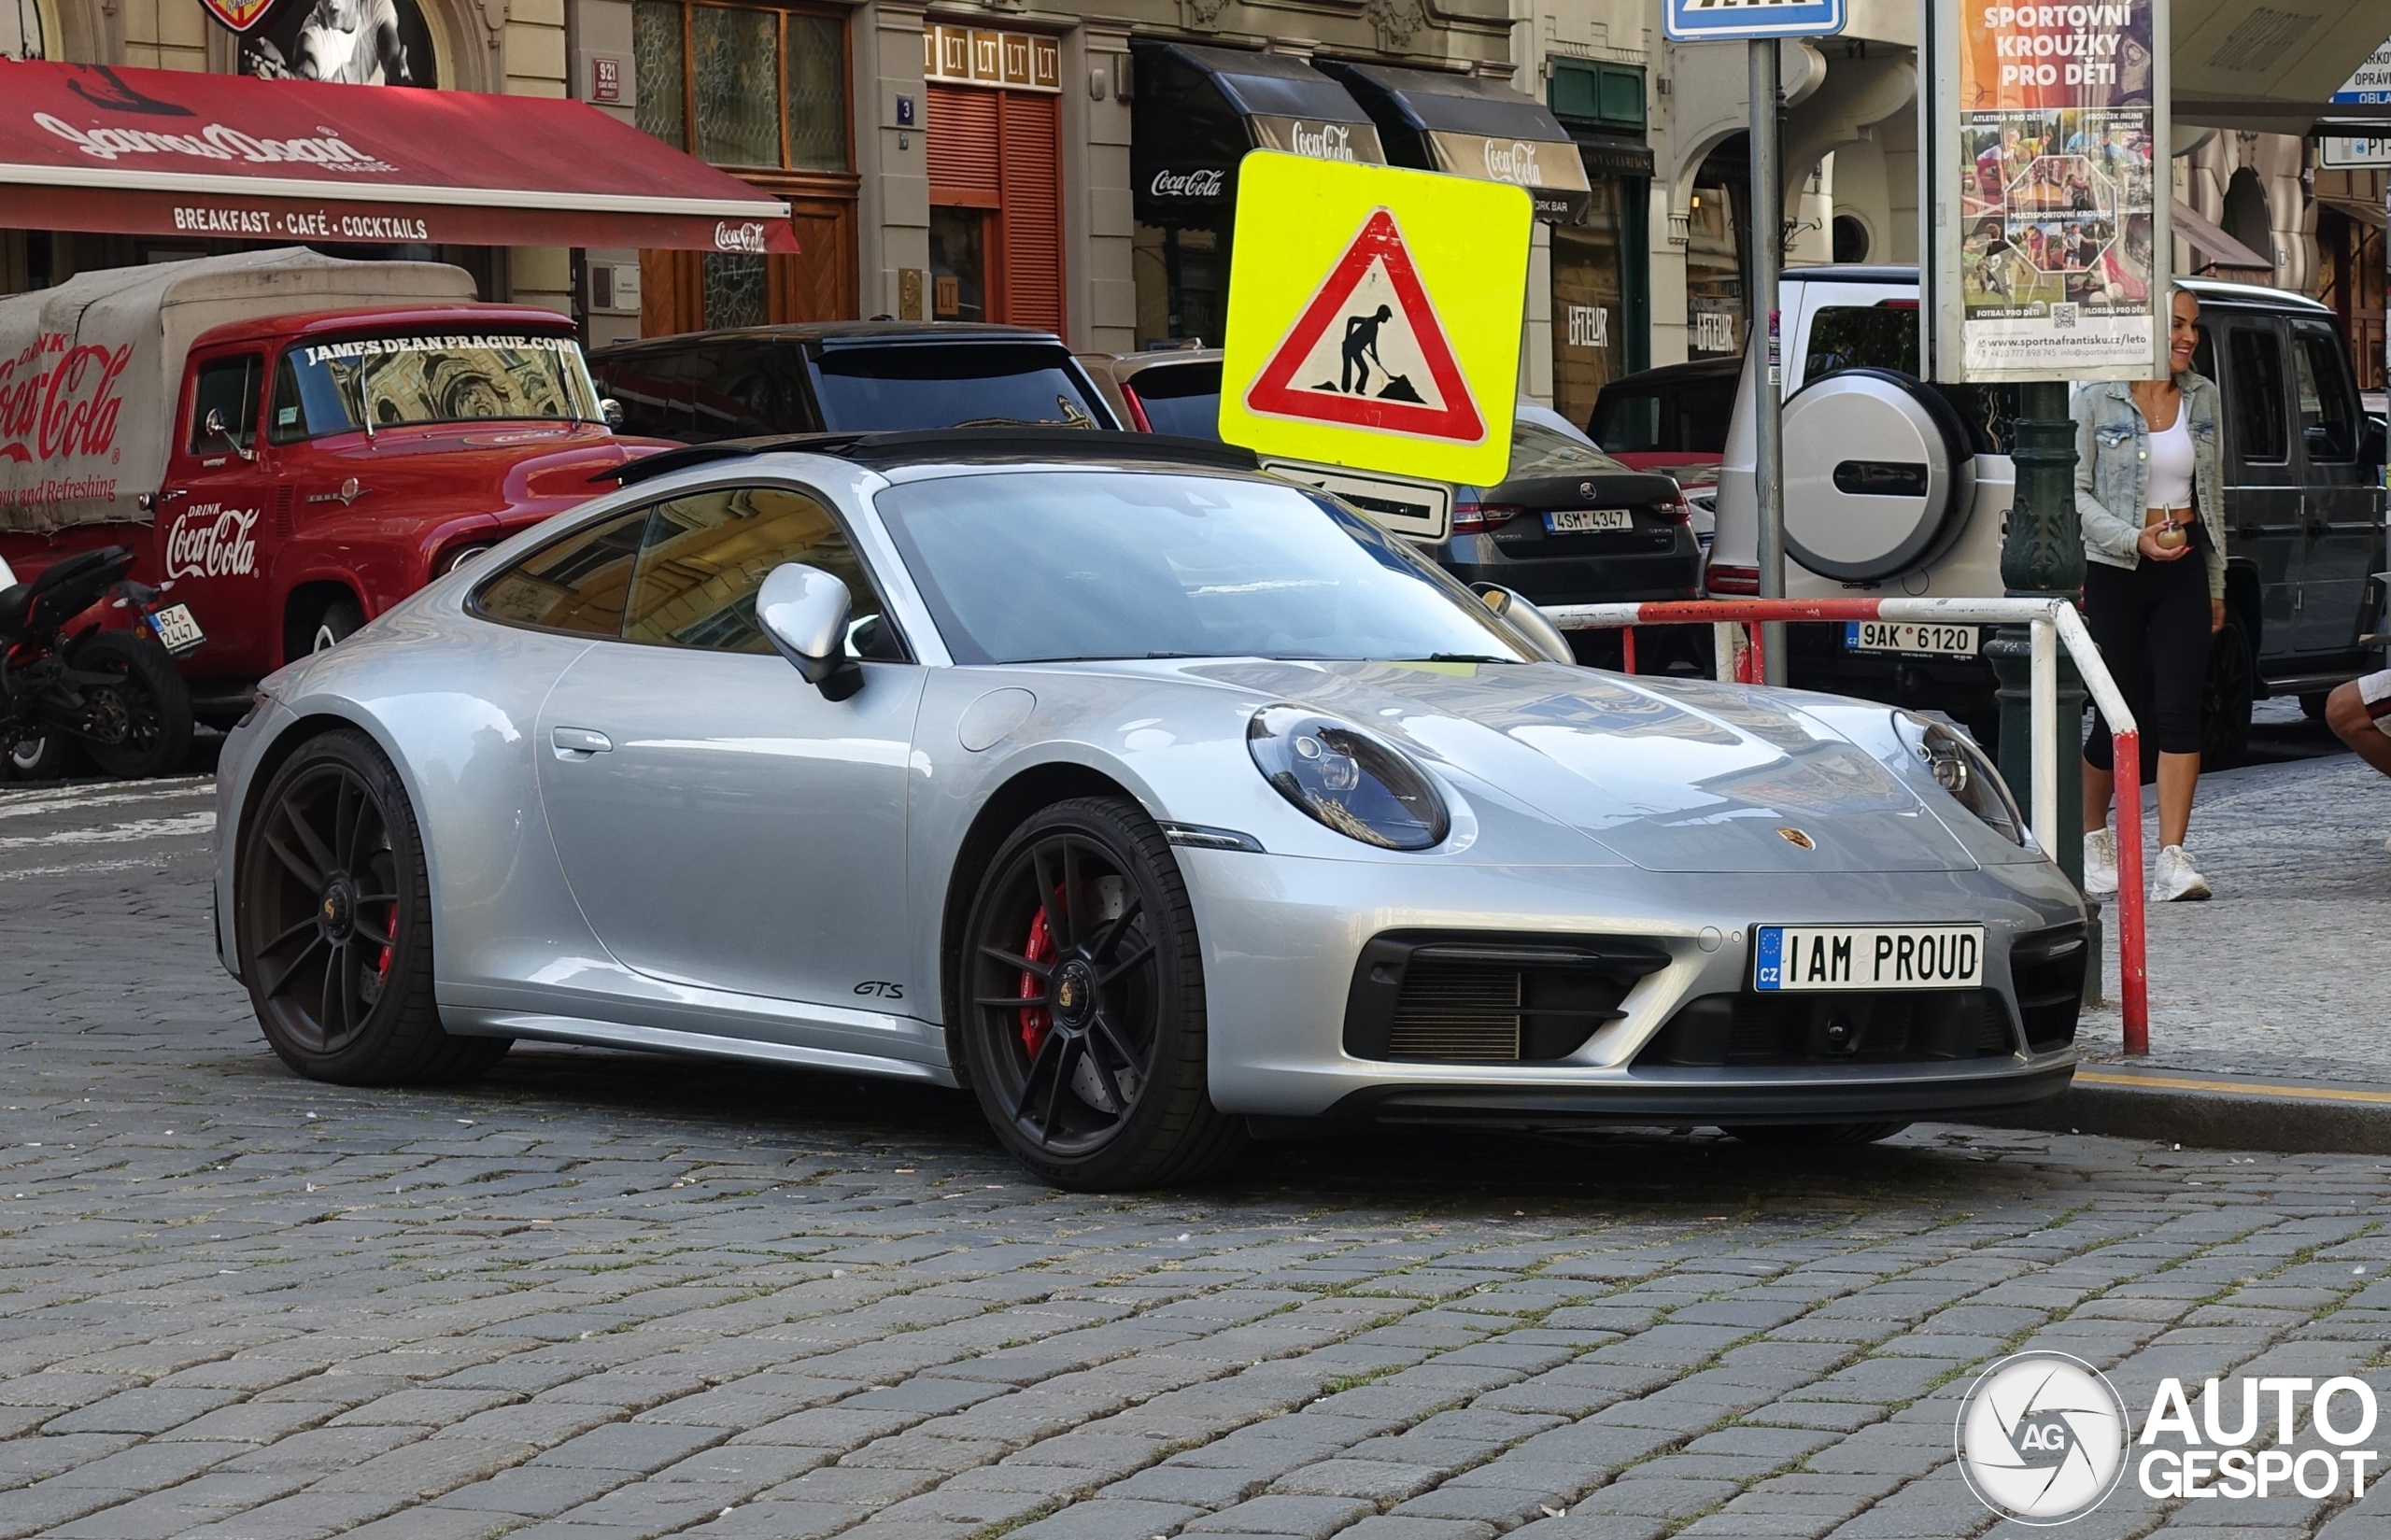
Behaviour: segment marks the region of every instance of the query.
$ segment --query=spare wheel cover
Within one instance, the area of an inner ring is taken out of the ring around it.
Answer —
[[[1886,580],[1934,558],[1955,538],[1974,500],[1974,466],[1959,415],[1930,386],[1893,371],[1858,367],[1835,372],[1809,383],[1785,404],[1783,418],[1784,504],[1788,553],[1817,574],[1848,583]]]

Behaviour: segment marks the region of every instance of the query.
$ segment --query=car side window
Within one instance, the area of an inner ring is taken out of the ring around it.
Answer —
[[[756,596],[770,572],[790,561],[814,566],[842,580],[851,594],[849,655],[869,660],[903,661],[908,656],[852,543],[826,503],[803,491],[773,485],[709,488],[654,505],[641,542],[622,635],[632,642],[749,653],[772,651],[756,617]]]
[[[590,359],[591,371],[601,394],[616,402],[624,416],[618,432],[628,435],[678,439],[689,437],[690,419],[687,408],[686,371],[681,354],[650,347],[625,356],[605,352]]]
[[[2343,373],[2344,358],[2338,341],[2330,332],[2305,326],[2295,328],[2294,358],[2302,435],[2308,460],[2312,463],[2347,463],[2356,460],[2358,438],[2356,404]]]
[[[2233,440],[2243,464],[2285,463],[2288,457],[2288,440],[2285,418],[2284,382],[2279,341],[2272,329],[2243,326],[2230,332],[2231,382],[2230,423]]]
[[[631,578],[651,511],[643,506],[583,528],[526,556],[479,587],[473,607],[488,618],[548,629],[607,637],[620,635]]]
[[[1658,451],[1668,447],[1661,433],[1662,398],[1650,392],[1606,391],[1602,394],[1588,428],[1589,435],[1608,453]]]
[[[189,439],[191,453],[204,455],[228,453],[224,439],[209,431],[206,425],[210,412],[219,413],[226,431],[244,451],[254,446],[263,372],[262,355],[246,354],[206,360],[199,366],[195,382]]]

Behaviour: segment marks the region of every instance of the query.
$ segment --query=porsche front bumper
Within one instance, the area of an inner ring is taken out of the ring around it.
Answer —
[[[1205,953],[1211,1098],[1223,1110],[1259,1116],[1358,1115],[1386,1120],[1686,1124],[1893,1121],[2015,1107],[2064,1091],[2078,1057],[2071,1041],[2034,1050],[2013,1029],[2015,1051],[1922,1062],[1689,1066],[1637,1064],[1638,1056],[1688,1001],[1747,990],[1752,929],[1761,924],[1974,923],[1986,926],[1985,987],[1996,993],[2010,1023],[2018,1021],[2008,954],[2016,939],[2084,920],[2082,900],[2054,867],[2033,860],[1963,871],[1806,876],[1653,872],[1632,867],[1478,867],[1373,859],[1337,861],[1238,852],[1181,849]],[[1564,1057],[1519,1063],[1464,1063],[1361,1057],[1348,1051],[1347,1010],[1365,946],[1387,933],[1621,940],[1659,950],[1667,961],[1634,982],[1611,1020]]]

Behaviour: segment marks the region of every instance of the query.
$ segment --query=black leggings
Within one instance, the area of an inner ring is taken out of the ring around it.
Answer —
[[[2176,561],[2161,562],[2146,558],[2130,570],[2087,561],[2085,585],[2087,624],[2114,679],[2141,727],[2143,742],[2166,755],[2200,752],[2200,701],[2209,644],[2211,611],[2206,562],[2196,546]],[[2085,749],[2085,761],[2099,770],[2111,769],[2111,734],[2106,719],[2099,719]]]

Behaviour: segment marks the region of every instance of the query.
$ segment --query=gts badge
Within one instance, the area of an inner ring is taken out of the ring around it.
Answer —
[[[853,992],[856,996],[895,1000],[901,1000],[904,996],[902,983],[886,981],[866,981],[854,986]]]

